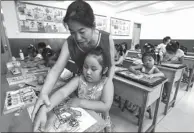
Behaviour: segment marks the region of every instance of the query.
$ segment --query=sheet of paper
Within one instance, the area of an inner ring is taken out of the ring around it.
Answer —
[[[57,115],[53,115],[52,118],[51,118],[47,121],[48,127],[46,131],[47,132],[82,132],[86,131],[86,130],[97,122],[97,120],[92,117],[88,112],[81,108],[73,108],[73,107],[70,109],[76,110],[80,112],[81,112],[81,116],[80,116],[75,119],[79,122],[79,126],[75,127],[73,127],[68,123],[70,122],[68,122],[61,124],[59,120],[56,116]],[[31,119],[31,116],[34,106],[32,106],[27,109],[30,117]]]

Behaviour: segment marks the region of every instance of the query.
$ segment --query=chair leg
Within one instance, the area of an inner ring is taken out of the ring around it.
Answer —
[[[119,96],[118,100],[119,106],[117,107],[121,108],[122,103],[121,96]]]
[[[147,110],[149,114],[149,119],[152,119],[152,110],[150,106],[149,106]]]
[[[127,100],[125,100],[125,102],[121,111],[124,112],[125,108],[127,108],[129,101]]]

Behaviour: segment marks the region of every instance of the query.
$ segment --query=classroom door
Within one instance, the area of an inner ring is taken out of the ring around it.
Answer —
[[[2,8],[1,9],[1,15],[2,21],[0,22],[0,26],[1,42],[1,74],[6,74],[7,71],[6,64],[10,59],[12,55],[11,54],[10,46],[9,45],[9,41],[7,37],[6,33],[5,29],[6,31],[4,24],[4,18]]]
[[[140,34],[141,28],[141,24],[135,23],[134,24],[133,29],[133,33],[132,40],[131,49],[134,50],[134,46],[137,44],[140,44]]]

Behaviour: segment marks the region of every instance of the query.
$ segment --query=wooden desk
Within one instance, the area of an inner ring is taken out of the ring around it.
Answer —
[[[144,117],[146,112],[146,108],[155,102],[156,102],[155,110],[154,115],[153,121],[151,126],[147,129],[145,130],[148,132],[152,131],[153,133],[155,130],[155,129],[157,118],[158,110],[161,97],[164,83],[168,80],[167,79],[158,85],[153,87],[148,87],[146,86],[130,80],[128,80],[119,76],[115,75],[113,81],[115,90],[115,94],[116,94],[131,102],[136,105],[140,106],[140,116],[138,126],[139,126],[138,131],[138,132],[142,132],[143,130],[143,125]]]
[[[138,52],[134,50],[135,51],[131,50],[127,50],[126,55],[126,57],[137,57],[138,54],[141,54],[141,52]]]
[[[188,91],[190,87],[192,88],[193,83],[192,83],[191,79],[192,80],[194,73],[194,56],[185,56],[184,59],[184,63],[189,69],[189,80],[186,91]]]
[[[133,63],[133,60],[126,60],[126,58],[123,62],[123,67],[128,68],[129,68],[129,65],[130,67]]]
[[[165,116],[169,110],[170,107],[174,107],[176,100],[176,99],[178,92],[181,80],[183,73],[185,67],[178,68],[174,67],[175,68],[171,67],[173,68],[162,66],[157,66],[164,74],[168,79],[168,82],[166,82],[170,85],[169,89],[171,90],[168,90],[167,95],[167,103],[166,101],[165,105],[166,103],[164,112]],[[174,95],[172,101],[170,101],[170,96],[174,85],[176,81],[178,81],[177,86],[176,86]]]
[[[20,114],[19,116],[14,116],[14,113],[12,113],[5,115],[2,114],[1,119],[1,123],[5,123],[1,126],[3,126],[3,132],[32,132],[33,130],[32,126],[32,122],[28,114],[28,113],[27,109],[24,109]],[[97,123],[90,127],[86,132],[98,132],[102,131],[105,127],[105,122],[98,114],[93,111],[89,110],[87,110],[89,114],[93,116],[97,121]],[[1,75],[1,109],[1,113],[3,110],[5,100],[5,96],[7,91],[15,90],[17,88],[9,88],[9,86],[6,80],[6,75]]]

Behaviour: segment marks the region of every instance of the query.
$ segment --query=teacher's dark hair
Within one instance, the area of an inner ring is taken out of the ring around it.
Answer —
[[[67,24],[69,20],[77,21],[78,22],[90,28],[96,27],[95,26],[95,19],[94,15],[93,10],[90,5],[86,2],[82,0],[77,0],[73,2],[68,6],[66,14],[63,20],[64,24]]]

